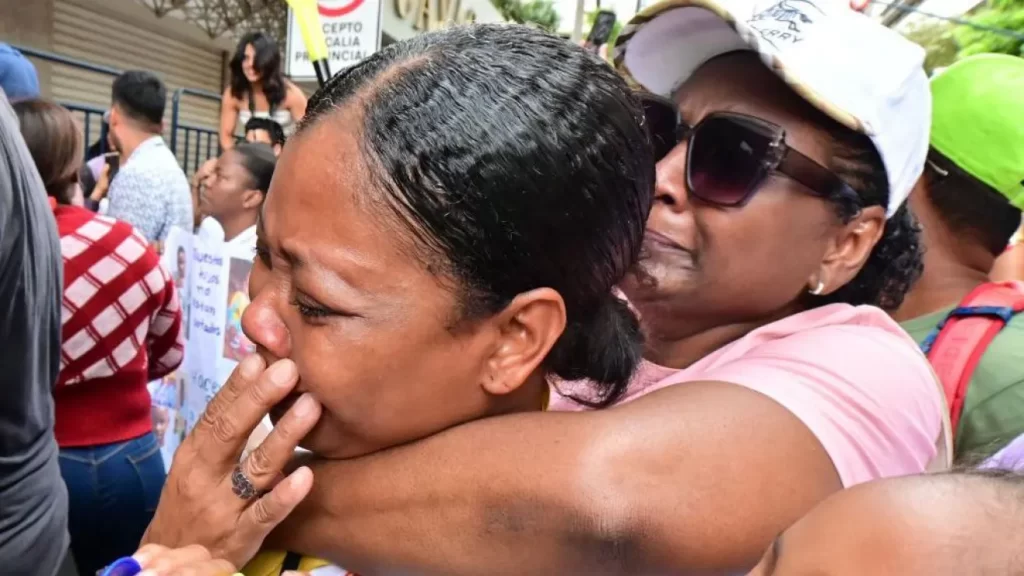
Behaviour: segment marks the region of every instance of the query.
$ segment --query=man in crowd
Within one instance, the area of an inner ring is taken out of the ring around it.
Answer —
[[[245,126],[245,139],[249,142],[257,142],[264,143],[272,147],[275,156],[279,156],[286,139],[282,126],[277,122],[271,119],[255,117],[249,120]]]
[[[924,273],[895,316],[909,333],[926,348],[944,383],[951,381],[942,367],[960,348],[962,359],[981,357],[975,366],[954,367],[967,390],[961,407],[954,406],[953,421],[959,417],[955,445],[958,458],[971,460],[990,455],[1024,431],[1024,313],[1015,314],[1000,330],[1001,320],[994,326],[995,336],[987,345],[980,335],[947,339],[938,329],[954,308],[992,303],[976,300],[990,289],[989,272],[1020,224],[1024,198],[1024,70],[1024,59],[1000,55],[981,55],[957,63],[932,81],[933,115],[930,156],[925,171],[909,202],[921,222],[926,249]],[[1007,304],[1015,299],[1024,306],[1024,292],[1008,289],[1003,296]],[[981,332],[994,321],[972,319],[973,324],[983,323]],[[953,330],[960,322],[947,322],[944,330]]]
[[[109,203],[108,215],[130,223],[151,242],[163,242],[173,225],[191,231],[193,223],[191,195],[188,180],[173,154],[166,146],[162,137],[166,90],[161,80],[152,73],[141,71],[128,71],[119,76],[113,83],[113,105],[109,112],[110,138],[121,158],[121,169],[110,184],[108,193]]]
[[[58,462],[58,449],[54,434],[54,408],[52,391],[60,366],[61,299],[63,292],[61,255],[56,225],[46,201],[46,193],[3,90],[0,90],[0,319],[0,395],[0,572],[11,574],[75,574],[68,552],[68,501]]]

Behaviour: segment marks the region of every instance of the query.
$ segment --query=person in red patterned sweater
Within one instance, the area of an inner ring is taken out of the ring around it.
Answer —
[[[55,390],[55,433],[60,450],[60,469],[69,492],[71,547],[80,574],[94,574],[116,558],[133,553],[153,515],[167,474],[153,429],[148,381],[161,377],[176,369],[183,359],[182,315],[172,279],[142,235],[126,223],[71,205],[84,152],[82,137],[70,111],[42,99],[18,102],[15,106],[23,136],[47,190],[59,232],[64,266],[61,365]]]

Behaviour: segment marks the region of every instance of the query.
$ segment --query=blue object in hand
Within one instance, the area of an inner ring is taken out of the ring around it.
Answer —
[[[130,557],[124,557],[117,560],[108,566],[97,575],[100,576],[134,576],[143,570],[142,568],[134,558]]]

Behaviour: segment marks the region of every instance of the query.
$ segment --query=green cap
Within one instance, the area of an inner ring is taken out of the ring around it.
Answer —
[[[930,142],[932,147],[969,174],[1006,196],[1013,206],[1024,209],[1024,104],[1024,58],[998,54],[982,54],[959,61],[931,80],[933,103],[933,116]]]

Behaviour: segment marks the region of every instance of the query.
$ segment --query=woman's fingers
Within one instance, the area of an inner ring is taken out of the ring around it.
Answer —
[[[172,576],[176,575],[203,576],[226,576],[235,572],[235,568],[228,560],[214,559],[206,548],[198,545],[192,545],[181,548],[171,549],[156,545],[145,545],[133,556],[143,569],[139,576]]]
[[[255,384],[266,368],[264,360],[258,355],[254,354],[246,358],[238,364],[218,393],[208,404],[204,414],[214,418],[226,411],[230,411],[232,405],[241,395],[244,390]],[[195,427],[205,426],[209,423],[200,420]]]
[[[321,416],[321,405],[308,393],[302,395],[279,421],[260,445],[244,459],[241,465],[243,472],[256,489],[261,491],[268,490],[276,484],[281,472],[289,463],[297,446],[315,425]]]
[[[245,511],[239,523],[240,532],[255,541],[262,542],[271,531],[292,512],[295,508],[311,491],[313,484],[313,474],[310,468],[303,466],[293,472]]]
[[[154,558],[167,553],[169,549],[168,547],[157,544],[145,544],[132,556],[140,565],[144,567]]]
[[[307,468],[274,485],[281,469],[285,467],[292,448],[305,436],[319,417],[320,406],[314,401],[311,408],[304,399],[299,410],[292,410],[275,438],[264,446],[259,455],[247,457],[241,480],[235,474],[242,449],[250,432],[274,405],[282,401],[295,386],[298,377],[295,365],[289,360],[279,361],[265,371],[258,356],[245,360],[235,371],[183,445],[177,450],[155,514],[143,538],[143,543],[155,543],[176,548],[190,544],[200,544],[217,556],[240,566],[251,559],[268,533],[308,494],[312,484],[312,472]],[[271,489],[263,498],[257,497],[259,490]],[[246,486],[259,478],[260,486]]]
[[[201,461],[221,466],[236,462],[251,432],[272,407],[284,399],[296,385],[298,376],[294,363],[289,360],[279,360],[263,372],[263,362],[257,355],[246,359],[234,370],[223,388],[211,402],[197,424],[189,439]]]

